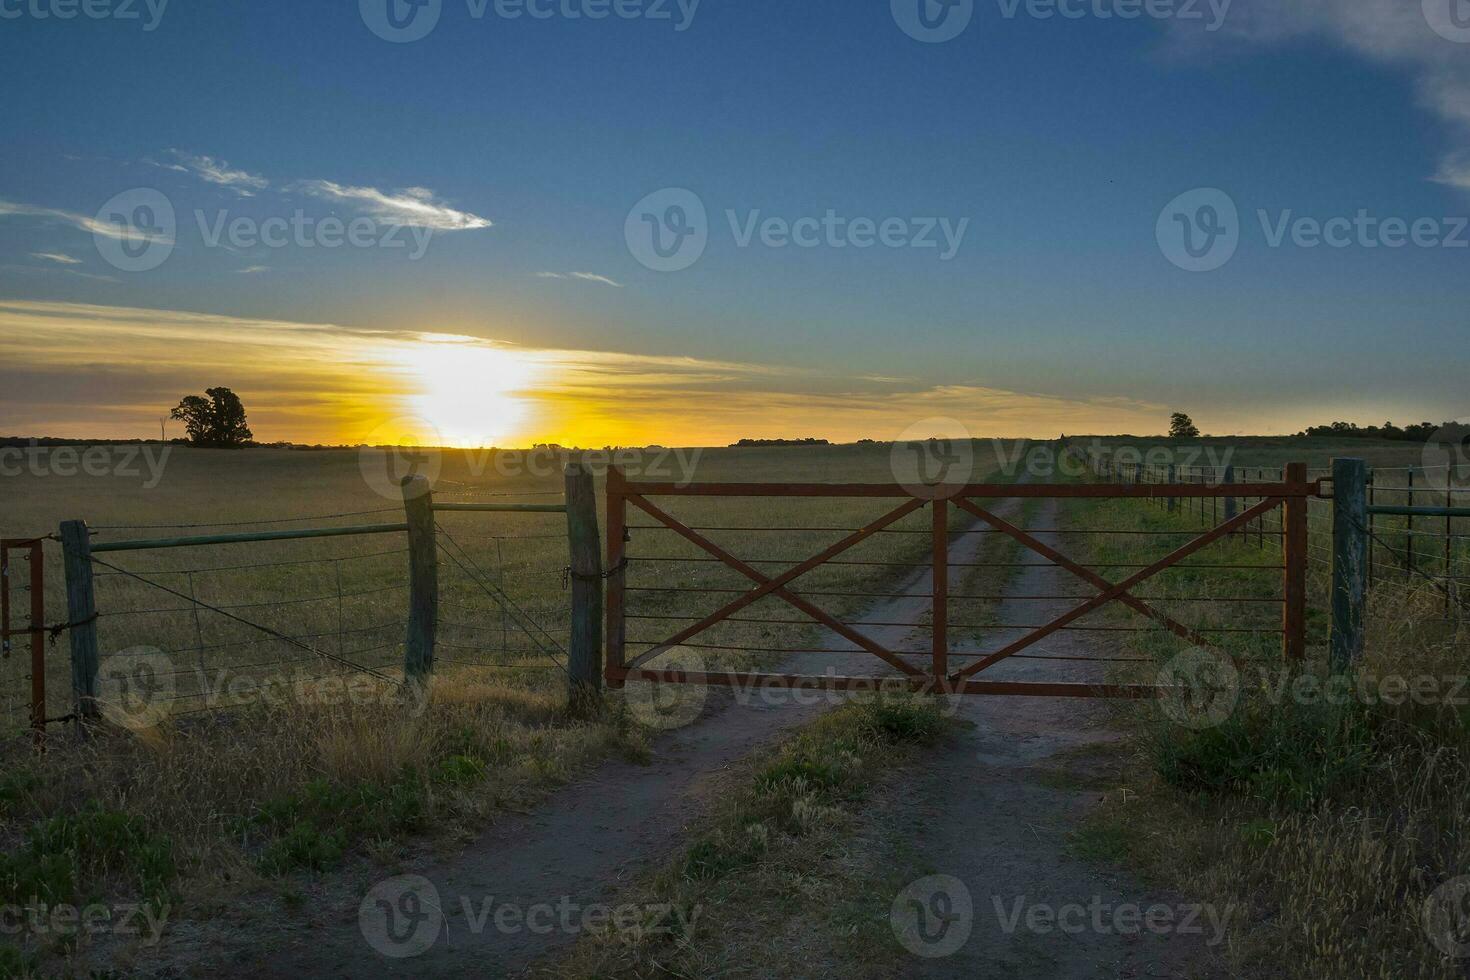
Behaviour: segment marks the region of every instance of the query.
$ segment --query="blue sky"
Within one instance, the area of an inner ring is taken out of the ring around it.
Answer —
[[[427,38],[395,45],[373,34],[355,2],[168,3],[152,31],[143,0],[140,21],[36,18],[32,0],[2,0],[0,71],[7,94],[0,163],[1,300],[179,311],[258,321],[466,335],[538,350],[592,351],[781,369],[779,395],[872,395],[886,406],[872,421],[883,437],[928,414],[972,415],[979,430],[994,403],[965,391],[1013,392],[1066,401],[1074,425],[1089,406],[1125,406],[1143,420],[1162,407],[1190,410],[1209,432],[1284,431],[1336,418],[1413,420],[1465,417],[1470,248],[1270,247],[1255,214],[1432,219],[1447,238],[1470,208],[1470,167],[1462,166],[1470,108],[1470,45],[1437,34],[1418,2],[1305,2],[1287,14],[1254,0],[1235,0],[1217,32],[1187,20],[1100,18],[1091,3],[1078,19],[1009,16],[999,0],[976,0],[970,26],[949,42],[921,43],[900,30],[888,0],[702,0],[689,18],[670,0],[671,20],[625,19],[472,17],[465,0],[448,0]],[[421,259],[383,248],[208,248],[194,215],[400,218],[411,201],[426,202],[433,237]],[[725,213],[741,219],[818,217],[967,221],[957,253],[921,248],[739,247]],[[91,216],[113,195],[141,186],[162,192],[179,213],[175,248],[159,268],[133,273],[110,267],[74,215]],[[1155,225],[1168,202],[1193,188],[1221,188],[1240,209],[1240,243],[1233,259],[1211,272],[1181,271],[1161,251]],[[641,265],[623,234],[630,207],[660,188],[688,188],[708,209],[708,248],[690,268],[660,273]],[[53,393],[101,368],[27,357],[26,338],[0,324],[12,390],[9,429],[82,425],[85,402],[19,405],[44,384]],[[776,413],[772,428],[823,420]]]

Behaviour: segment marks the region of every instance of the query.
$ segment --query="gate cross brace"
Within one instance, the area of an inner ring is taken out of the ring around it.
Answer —
[[[966,499],[961,499],[955,502],[960,508],[985,521],[1031,550],[1103,591],[1112,587],[1113,583],[1091,570],[1079,564],[1017,527]],[[1128,593],[1124,593],[1117,599],[1136,611],[1158,622],[1173,633],[1197,646],[1209,646],[1208,641],[1201,635]]]
[[[1136,586],[1258,517],[1282,505],[1286,499],[1281,497],[1270,497],[1195,539],[1117,584],[1110,584],[1107,589],[1054,620],[999,650],[969,665],[949,678],[952,683],[958,683],[1038,642],[1075,620],[1113,601],[1121,599]],[[965,506],[967,502],[962,500],[959,505]],[[978,507],[970,512],[980,511]]]
[[[902,660],[886,648],[843,623],[799,595],[784,588],[788,583],[911,513],[923,507],[927,502],[920,499],[911,499],[876,521],[862,528],[821,552],[774,578],[770,578],[726,552],[696,532],[690,529],[638,494],[629,494],[626,499],[672,530],[757,583],[757,587],[640,655],[629,665],[629,669],[636,669],[655,656],[705,630],[768,595],[775,595],[851,642],[880,658],[908,675],[924,676],[920,670]]]

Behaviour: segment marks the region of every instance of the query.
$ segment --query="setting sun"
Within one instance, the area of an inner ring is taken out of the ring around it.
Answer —
[[[401,398],[407,414],[421,420],[425,433],[422,438],[440,445],[463,447],[511,444],[528,437],[533,413],[529,392],[545,375],[544,367],[536,362],[533,354],[461,336],[426,333],[418,340],[386,352],[385,361],[402,366],[410,392]]]

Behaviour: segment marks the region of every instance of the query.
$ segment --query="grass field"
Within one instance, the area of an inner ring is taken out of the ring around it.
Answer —
[[[31,757],[24,740],[28,659],[23,645],[0,665],[5,770],[0,779],[0,900],[102,894],[171,902],[182,916],[262,887],[290,892],[293,875],[330,870],[350,860],[388,861],[422,841],[453,848],[504,807],[524,807],[611,753],[643,755],[648,735],[616,698],[599,718],[570,718],[560,664],[567,623],[565,523],[561,515],[441,514],[441,628],[434,697],[422,712],[405,712],[392,682],[401,666],[407,571],[402,534],[99,555],[179,596],[101,566],[97,583],[104,671],[145,653],[167,698],[153,698],[143,724],[84,743],[59,735],[44,761]],[[1340,866],[1351,831],[1378,848],[1377,874],[1414,897],[1465,859],[1463,778],[1430,793],[1409,774],[1465,771],[1459,716],[1374,716],[1362,769],[1323,775],[1316,755],[1256,782],[1186,787],[1162,776],[1147,726],[1140,726],[1138,792],[1157,805],[1134,829],[1158,872],[1204,893],[1254,897],[1272,914],[1328,900],[1314,890],[1325,875],[1359,875],[1344,893],[1366,903],[1371,877]],[[87,519],[99,540],[399,521],[402,505],[374,491],[355,451],[175,450],[155,487],[125,476],[8,476],[0,535],[22,537],[52,532],[63,519]],[[786,564],[804,558],[893,506],[885,500],[677,499],[665,508],[738,556]],[[628,651],[633,655],[749,586],[747,580],[630,510]],[[688,468],[656,451],[622,458],[634,480],[663,459],[655,479],[892,482],[889,446],[711,449]],[[928,558],[928,514],[922,510],[802,579],[802,590],[845,617],[894,584]],[[1434,592],[1403,586],[1374,592],[1374,662],[1440,673],[1463,667],[1465,644]],[[1273,657],[1272,606],[1199,603],[1208,594],[1269,598],[1280,585],[1266,573],[1197,571],[1169,578],[1164,607],[1203,627],[1262,629],[1223,640],[1263,663]],[[490,455],[445,452],[435,495],[445,499],[546,502],[562,495],[560,468],[516,454]],[[683,652],[713,666],[764,665],[819,638],[787,605],[763,599]],[[1216,515],[1117,503],[1072,509],[1079,526],[1185,531]],[[1340,945],[1343,969],[1378,962],[1409,935],[1403,907],[1372,907],[1381,945],[1367,949],[1350,928],[1310,940]],[[1242,440],[1235,465],[1270,466],[1292,458],[1319,465],[1362,442]],[[1320,511],[1314,518],[1312,649],[1325,644],[1325,549]],[[66,638],[46,649],[50,714],[71,711]],[[1245,563],[1279,561],[1269,529],[1211,551]],[[47,623],[65,619],[59,547],[47,542]],[[1090,537],[1097,563],[1137,561],[1137,537]],[[997,594],[1006,573],[985,568],[955,576],[954,592]],[[1011,480],[998,447],[978,443],[974,479]],[[189,597],[322,651],[321,657],[189,601]],[[951,621],[986,624],[990,608],[954,601]],[[1289,872],[1268,883],[1254,871],[1262,847]],[[1281,934],[1307,977],[1321,952]],[[93,853],[75,843],[104,827],[112,845]],[[1136,650],[1152,663],[1167,652],[1153,632]],[[1306,778],[1309,806],[1277,784]],[[343,661],[382,671],[389,681],[366,680]],[[1375,459],[1398,461],[1415,448],[1394,444]],[[983,630],[954,634],[955,647],[981,642]],[[1167,842],[1147,835],[1170,834],[1152,815],[1181,821]],[[1008,543],[1000,560],[1033,560]],[[1427,959],[1413,976],[1441,976]]]

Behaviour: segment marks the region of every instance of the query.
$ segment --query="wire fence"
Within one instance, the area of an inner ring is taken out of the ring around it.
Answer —
[[[1434,597],[1445,618],[1463,619],[1470,596],[1470,518],[1370,514],[1367,529],[1369,536],[1368,587],[1422,600],[1426,592]],[[1429,467],[1378,467],[1369,470],[1369,506],[1438,507],[1462,508],[1470,501],[1470,469],[1460,464]],[[1143,464],[1126,469],[1126,477],[1146,484],[1192,484],[1225,485],[1229,483],[1272,482],[1282,479],[1284,470],[1270,467],[1170,467]],[[1332,501],[1328,498],[1308,501],[1309,563],[1322,570],[1331,570],[1334,535]],[[1183,513],[1197,517],[1202,527],[1217,524],[1226,516],[1226,502],[1220,498],[1180,498],[1173,505]],[[1284,535],[1280,511],[1274,511],[1252,522],[1242,535],[1265,550]],[[1331,469],[1311,469],[1308,480],[1331,480]],[[1260,499],[1240,496],[1236,505],[1242,508]],[[1170,507],[1169,498],[1158,498],[1153,506]]]
[[[330,698],[358,683],[364,692],[394,692],[403,682],[410,585],[409,550],[403,533],[118,550],[119,543],[138,544],[137,536],[176,532],[265,531],[288,526],[350,531],[363,521],[403,512],[402,506],[264,520],[98,525],[88,529],[98,554],[91,555],[99,681],[103,699],[148,705],[148,717],[184,715],[284,697]],[[559,582],[566,559],[565,519],[556,514],[446,514],[438,524],[440,592],[436,659],[449,675],[470,668],[514,673],[563,669],[569,615]],[[0,727],[9,736],[24,732],[32,719],[29,645],[0,654]],[[46,716],[53,721],[70,719],[75,707],[71,659],[63,629],[48,639],[44,659]],[[48,614],[65,618],[66,588],[55,534],[46,543],[52,570],[46,584]],[[8,602],[26,604],[31,585],[13,574],[3,583]],[[527,494],[495,494],[502,501]]]

